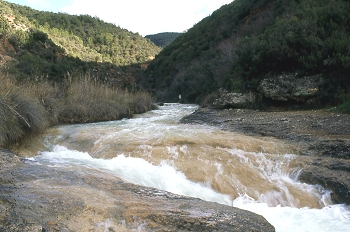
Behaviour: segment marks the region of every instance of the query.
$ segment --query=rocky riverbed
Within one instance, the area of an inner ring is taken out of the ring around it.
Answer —
[[[321,110],[289,111],[259,111],[247,109],[228,109],[200,108],[197,111],[181,120],[182,123],[206,124],[218,127],[224,130],[232,131],[250,135],[276,138],[282,140],[291,144],[298,148],[299,154],[299,158],[303,160],[303,168],[299,178],[300,180],[310,184],[319,184],[332,191],[332,199],[334,203],[343,203],[350,204],[350,115],[328,112]]]
[[[269,224],[263,217],[247,211],[194,198],[181,196],[152,188],[129,184],[114,176],[106,175],[102,172],[91,172],[79,169],[75,170],[40,165],[6,150],[0,150],[0,231],[139,231],[274,231],[274,227]],[[274,111],[266,112],[243,109],[232,109],[222,110],[210,108],[202,108],[182,119],[181,123],[209,124],[227,130],[249,135],[282,140],[296,149],[302,169],[300,179],[305,182],[313,184],[319,184],[333,191],[332,196],[334,203],[349,203],[350,139],[350,119],[349,115],[320,111]]]
[[[72,171],[48,166],[32,165],[30,160],[26,160],[9,151],[0,149],[0,231],[8,232],[75,231],[177,231],[275,231],[274,227],[261,216],[251,212],[228,206],[189,197],[181,196],[152,188],[127,183],[116,177],[107,176],[103,173],[92,173],[88,175],[80,170]]]

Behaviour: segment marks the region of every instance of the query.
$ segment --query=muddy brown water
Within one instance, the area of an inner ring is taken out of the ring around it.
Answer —
[[[80,173],[85,176],[101,174],[111,179],[118,178],[130,183],[151,187],[177,194],[199,198],[205,200],[249,210],[262,215],[279,231],[346,231],[350,226],[350,208],[345,205],[336,205],[331,202],[329,191],[319,186],[309,185],[298,181],[298,174],[304,165],[303,160],[298,157],[299,148],[278,140],[267,137],[246,136],[239,133],[224,131],[205,125],[196,125],[180,124],[179,120],[197,109],[197,105],[166,104],[158,109],[141,115],[135,118],[118,121],[76,125],[67,125],[50,129],[47,133],[24,145],[18,152],[33,165],[48,166]],[[59,187],[60,191],[73,192],[78,195],[85,196],[86,201],[91,200],[91,204],[106,204],[114,199],[105,199],[100,202],[94,196],[98,196],[99,190],[87,188],[77,182],[74,186],[66,189]],[[45,182],[46,187],[53,188],[57,186],[57,181]]]

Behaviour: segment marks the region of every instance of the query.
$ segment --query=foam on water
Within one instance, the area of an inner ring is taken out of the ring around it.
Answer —
[[[297,156],[273,151],[285,148],[271,139],[265,141],[251,137],[226,132],[203,126],[178,124],[178,121],[199,107],[193,105],[167,104],[159,109],[138,116],[134,119],[100,123],[62,126],[55,129],[55,133],[45,136],[43,150],[36,156],[28,159],[32,164],[47,165],[57,168],[66,168],[74,170],[86,170],[87,176],[90,171],[98,169],[109,175],[115,175],[130,183],[156,188],[177,194],[200,198],[204,200],[241,208],[263,215],[279,232],[286,231],[332,231],[337,232],[350,231],[350,207],[345,205],[333,205],[330,199],[330,192],[319,186],[309,185],[298,181],[299,168],[289,165]],[[316,207],[304,207],[311,198],[314,202],[309,204]],[[225,194],[233,189],[235,193]],[[303,201],[302,206],[297,205],[299,201]],[[304,195],[310,196],[304,199]]]
[[[268,207],[267,204],[258,202],[246,195],[244,195],[234,200],[233,206],[253,212],[264,216],[275,227],[277,232],[291,232],[295,231],[312,232],[316,231],[319,232],[328,232],[332,231],[337,232],[344,232],[349,231],[350,225],[350,210],[348,206],[342,205],[333,205],[327,206],[321,209],[300,208],[288,207],[283,207],[279,206],[275,207]]]
[[[34,157],[34,160],[40,163],[53,164],[60,166],[64,165],[67,166],[83,166],[90,168],[106,169],[113,172],[113,173],[127,182],[145,186],[152,187],[171,192],[177,194],[200,198],[204,200],[225,204],[230,204],[230,197],[216,192],[210,188],[202,184],[189,181],[184,174],[176,170],[171,166],[164,162],[157,166],[153,165],[141,158],[126,157],[122,154],[109,160],[103,159],[98,159],[91,157],[88,153],[71,150],[59,145],[55,145],[52,152],[42,152],[40,156]]]
[[[265,203],[260,200],[255,200],[243,193],[240,197],[232,200],[228,195],[217,193],[208,186],[188,180],[184,174],[178,171],[172,166],[165,162],[156,166],[140,158],[126,157],[122,154],[112,159],[97,159],[92,157],[87,153],[74,150],[70,150],[60,145],[55,145],[52,151],[43,152],[30,160],[40,164],[51,165],[56,165],[56,167],[79,167],[96,168],[100,170],[106,169],[128,182],[140,185],[157,188],[177,194],[200,198],[207,201],[211,201],[236,207],[254,212],[264,216],[275,227],[277,232],[288,231],[347,231],[350,227],[350,210],[348,206],[342,205],[330,205],[320,209],[285,207],[278,206],[274,207],[270,207]],[[219,174],[221,169],[220,165],[216,164]]]

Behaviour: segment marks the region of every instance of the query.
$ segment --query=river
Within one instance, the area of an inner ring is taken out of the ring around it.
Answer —
[[[268,137],[253,137],[225,131],[205,125],[190,125],[178,123],[180,119],[196,110],[197,105],[166,104],[158,109],[139,115],[132,119],[97,123],[59,126],[51,129],[45,134],[25,146],[19,153],[34,165],[45,165],[80,171],[85,170],[87,175],[95,170],[99,172],[103,171],[105,175],[116,176],[127,182],[139,185],[152,187],[178,194],[194,197],[251,211],[263,216],[279,231],[350,231],[350,207],[345,205],[336,205],[331,202],[330,191],[319,186],[309,185],[298,181],[298,176],[303,165],[297,154],[298,149],[282,142]]]

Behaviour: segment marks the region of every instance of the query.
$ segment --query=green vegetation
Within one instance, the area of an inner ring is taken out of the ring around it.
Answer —
[[[345,113],[350,114],[350,100],[348,100],[338,106],[336,110],[337,110],[337,112]]]
[[[94,76],[97,78],[115,77],[120,73],[125,73],[134,70],[135,64],[140,64],[151,60],[161,49],[148,40],[136,33],[133,33],[109,23],[107,23],[97,18],[86,15],[74,16],[62,13],[43,12],[34,10],[28,7],[8,3],[4,1],[0,1],[0,37],[7,38],[12,47],[11,52],[7,51],[7,55],[12,57],[17,61],[12,67],[12,74],[23,79],[45,76],[50,80],[61,81],[68,73],[71,75],[83,75],[88,72],[95,70]]]
[[[337,104],[347,99],[338,94],[349,96],[350,90],[349,80],[350,70],[350,2],[346,0],[277,0],[273,1],[261,0],[238,0],[224,6],[197,24],[186,33],[180,36],[172,43],[163,49],[151,63],[147,69],[145,86],[155,92],[158,98],[167,101],[176,101],[178,95],[182,94],[183,101],[200,103],[209,95],[221,87],[237,92],[244,92],[255,91],[261,79],[269,73],[293,72],[302,75],[308,75],[321,74],[327,81],[323,90],[323,95],[324,104]]]
[[[177,101],[180,94],[183,102],[194,102],[209,105],[217,96],[217,90],[221,87],[237,92],[254,92],[262,78],[270,73],[290,72],[305,75],[320,74],[327,81],[322,90],[324,104],[333,105],[342,104],[336,109],[341,112],[349,113],[350,86],[349,82],[350,68],[350,2],[346,0],[236,0],[230,4],[224,6],[197,24],[186,33],[179,35],[175,33],[162,33],[154,37],[173,41],[162,49],[146,38],[96,18],[85,15],[75,16],[42,12],[0,0],[0,147],[7,147],[29,136],[40,133],[48,127],[62,123],[79,123],[119,119],[152,109],[152,97],[147,93],[140,91],[140,86],[155,93],[159,101]]]
[[[28,137],[42,132],[47,128],[54,125],[65,123],[80,123],[119,119],[133,116],[133,114],[146,112],[153,107],[153,98],[147,93],[139,89],[136,84],[136,80],[147,64],[161,49],[147,39],[96,18],[84,15],[76,16],[37,11],[30,8],[8,3],[0,0],[0,120],[0,147],[8,147]]]
[[[171,43],[179,36],[184,33],[168,32],[164,32],[166,33],[160,33],[152,35],[148,35],[144,37],[147,38],[151,40],[152,42],[158,46],[163,48]]]

